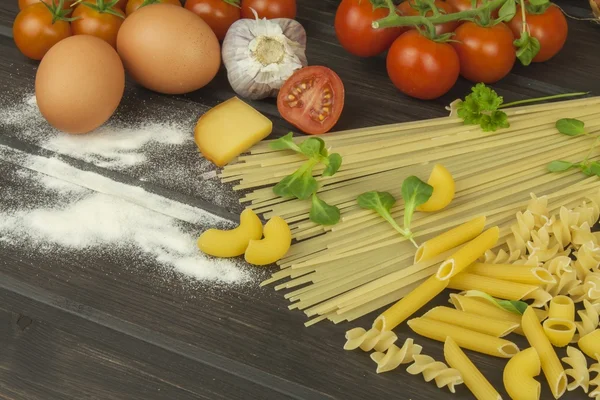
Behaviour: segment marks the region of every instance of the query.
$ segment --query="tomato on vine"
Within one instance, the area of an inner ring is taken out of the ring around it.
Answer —
[[[532,58],[531,62],[544,62],[555,56],[563,47],[566,41],[568,33],[568,26],[566,18],[560,9],[555,5],[551,3],[539,6],[534,6],[526,2],[525,11],[525,17],[526,27],[523,26],[523,14],[521,6],[518,6],[515,16],[508,24],[516,39],[519,39],[524,32],[531,37],[537,39],[539,50],[536,55]]]
[[[434,14],[430,7],[425,2],[425,7],[420,6],[422,3],[418,0],[408,0],[399,4],[397,8],[400,15],[407,16],[414,16],[423,15],[423,11],[426,17],[430,17]],[[452,32],[460,25],[460,21],[452,21],[435,25],[436,29],[436,34],[439,35]],[[434,4],[440,14],[451,14],[457,11],[449,2],[439,0],[435,0]]]
[[[199,16],[209,25],[220,41],[224,39],[227,32],[232,24],[241,18],[240,1],[238,0],[187,0],[185,4],[185,8],[193,12]]]
[[[113,0],[109,2],[105,2],[105,0],[97,0],[93,3],[85,1],[79,4],[75,9],[73,13],[74,20],[71,25],[74,35],[90,35],[95,36],[107,42],[114,48],[116,48],[117,35],[124,19],[124,15],[123,11],[115,7],[119,0]]]
[[[336,12],[334,25],[337,38],[341,45],[349,52],[354,55],[362,57],[369,57],[377,55],[383,52],[389,48],[396,38],[407,29],[395,27],[397,28],[373,29],[372,23],[389,15],[390,11],[385,5],[385,2],[380,0],[342,0]]]
[[[506,76],[511,71],[516,59],[515,49],[513,43],[515,39],[511,29],[505,24],[501,22],[491,26],[481,26],[474,22],[469,21],[458,27],[453,38],[453,44],[460,60],[460,75],[473,82],[494,83]]]
[[[388,75],[396,87],[402,92],[410,96],[426,100],[437,98],[449,91],[457,81],[460,70],[459,56],[451,44],[436,41],[427,37],[415,30],[410,30],[395,40],[388,53],[386,63]]]
[[[241,17],[255,19],[252,9],[255,10],[259,18],[273,19],[278,18],[282,18],[295,19],[297,10],[296,4],[296,0],[242,0],[241,5]]]
[[[124,10],[127,16],[128,16],[135,11],[140,8],[151,4],[162,3],[172,4],[174,5],[181,6],[180,0],[128,0],[127,4]]]
[[[41,60],[50,48],[60,41],[72,35],[71,27],[69,22],[73,19],[67,17],[71,10],[65,10],[63,0],[59,0],[57,4],[50,5],[42,2],[25,7],[17,16],[13,24],[13,38],[18,49],[26,56],[35,60]]]

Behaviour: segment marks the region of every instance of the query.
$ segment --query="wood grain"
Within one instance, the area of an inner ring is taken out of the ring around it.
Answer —
[[[0,244],[0,399],[289,399],[357,399],[388,398],[424,400],[449,398],[448,393],[400,370],[379,376],[366,353],[342,351],[345,330],[355,326],[370,326],[372,316],[347,325],[319,324],[309,329],[303,328],[304,314],[287,310],[287,302],[269,287],[217,288],[189,281],[161,267],[126,256],[116,259],[107,253],[40,252],[19,246]],[[308,31],[308,63],[329,66],[340,75],[347,89],[346,107],[336,130],[442,116],[445,104],[466,94],[472,85],[462,79],[448,95],[430,103],[401,96],[387,79],[384,56],[364,60],[347,54],[337,43],[332,23],[338,0],[299,0],[298,19]],[[527,68],[519,66],[494,87],[508,102],[529,97],[584,90],[600,94],[600,27],[589,22],[569,20],[570,35],[565,49],[551,61]],[[23,59],[11,40],[11,24],[17,12],[16,0],[0,2],[0,90],[5,101],[18,102],[23,93],[32,92],[37,63]],[[188,95],[174,97],[154,94],[128,81],[127,94],[119,111],[123,119],[139,118],[139,108],[154,105],[194,110],[199,114],[234,95],[222,70],[214,81],[204,89]],[[240,205],[220,206],[192,191],[158,179],[148,181],[133,171],[118,171],[100,167],[71,158],[64,159],[70,164],[218,214],[233,219]],[[24,185],[15,176],[24,167],[0,160],[0,192],[36,202],[36,187]],[[476,364],[504,395],[501,379],[505,361],[469,352]],[[0,143],[33,154],[52,154],[25,141],[12,128],[0,125]],[[273,99],[251,104],[274,120],[274,138],[293,129],[280,118]],[[570,14],[581,19],[590,16],[586,1],[561,0],[557,2]],[[426,353],[442,360],[442,344],[416,337]],[[404,326],[396,330],[401,340],[415,336]],[[472,399],[467,390],[460,386],[454,399]],[[521,336],[514,340],[522,349],[527,345]],[[570,393],[565,399],[582,398],[582,393]],[[435,300],[438,305],[447,302],[447,294]],[[545,384],[542,398],[550,398]]]

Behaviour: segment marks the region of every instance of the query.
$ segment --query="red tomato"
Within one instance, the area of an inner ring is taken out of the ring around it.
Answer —
[[[471,5],[471,0],[446,0],[446,2],[453,6],[454,9],[458,12],[472,9]],[[498,15],[498,10],[496,10],[492,12],[492,17],[497,19]],[[479,7],[483,4],[483,0],[478,0],[477,3],[477,7]]]
[[[399,13],[404,16],[416,16],[420,15],[420,11],[416,9],[412,6],[415,4],[414,0],[408,0],[401,3],[397,8]],[[438,36],[443,34],[452,32],[459,26],[460,22],[458,21],[453,21],[442,24],[436,25],[436,32]],[[446,14],[450,14],[456,12],[456,11],[452,5],[444,1],[440,0],[435,0],[435,5],[441,13]],[[426,16],[430,16],[434,13],[431,10],[426,13]]]
[[[461,69],[460,73],[465,78],[473,82],[494,83],[506,76],[512,70],[516,57],[515,49],[513,45],[514,37],[511,30],[503,22],[491,27],[482,27],[473,22],[466,22],[457,29],[453,38],[456,42],[452,43],[460,60]]]
[[[47,4],[51,4],[50,0],[19,0],[18,2],[19,10],[21,10],[27,7],[28,6],[39,3],[42,1]],[[68,9],[75,0],[64,0],[63,3],[63,9]],[[58,5],[59,4],[59,0],[53,0],[54,5]]]
[[[211,28],[219,40],[223,40],[230,26],[236,21],[240,19],[241,15],[240,8],[235,6],[235,2],[229,2],[225,0],[187,0],[185,4],[185,8],[193,12],[202,18]]]
[[[144,2],[144,0],[128,0],[127,4],[125,8],[126,15],[128,16],[135,11],[140,8]],[[158,3],[164,3],[176,5],[181,6],[181,2],[178,0],[154,0],[149,2],[145,5],[148,5]]]
[[[566,42],[568,31],[568,26],[566,18],[558,7],[553,4],[542,14],[536,14],[526,13],[526,21],[531,35],[539,40],[540,44],[540,52],[533,58],[532,62],[543,62],[548,60],[557,54],[562,48]],[[516,38],[521,37],[522,27],[522,18],[521,7],[518,6],[516,15],[508,24]]]
[[[303,132],[309,134],[321,134],[329,131],[337,122],[342,112],[344,105],[344,87],[342,81],[336,73],[328,68],[321,66],[309,66],[296,71],[285,83],[280,90],[277,101],[277,107],[283,118]]]
[[[410,96],[425,100],[437,98],[448,92],[457,81],[460,70],[459,59],[453,47],[447,43],[436,42],[424,36],[415,30],[410,30],[399,37],[392,45],[388,53],[386,62],[388,74],[395,86],[404,93]]]
[[[254,19],[255,17],[251,9],[254,9],[257,13],[259,18],[268,18],[266,19],[283,18],[294,19],[296,16],[296,0],[242,0],[241,5],[241,18],[247,18]]]
[[[388,49],[396,38],[406,30],[400,27],[392,28],[372,29],[372,22],[384,18],[390,14],[388,8],[374,8],[370,1],[366,0],[343,0],[340,4],[337,10],[334,23],[336,35],[341,45],[349,52],[354,55],[362,57],[369,57],[377,55]]]
[[[125,11],[128,0],[119,0],[115,7],[121,9],[119,10]]]
[[[16,45],[23,54],[28,57],[35,60],[41,60],[48,50],[58,42],[72,35],[71,28],[69,22],[60,19],[52,22],[54,14],[45,5],[40,2],[29,6],[20,11],[13,24],[13,37]]]
[[[71,23],[74,35],[90,35],[95,36],[107,42],[114,48],[116,48],[117,35],[124,18],[123,13],[120,9],[112,9],[113,12],[123,15],[123,18],[105,11],[99,11],[89,6],[85,2],[78,5],[73,13],[73,18],[79,18]]]

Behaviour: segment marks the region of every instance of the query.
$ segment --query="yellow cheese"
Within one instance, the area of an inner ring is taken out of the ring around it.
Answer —
[[[195,128],[195,141],[201,153],[209,160],[218,166],[223,167],[235,158],[266,137],[272,132],[272,122],[259,112],[238,98],[234,97],[209,110],[201,116]]]

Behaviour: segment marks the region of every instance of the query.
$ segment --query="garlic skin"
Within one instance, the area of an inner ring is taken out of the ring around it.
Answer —
[[[306,45],[306,33],[301,24],[294,20],[282,18],[269,20],[256,18],[255,20],[247,19],[240,19],[233,24],[228,31],[222,45],[222,54],[223,62],[227,70],[228,79],[234,91],[241,97],[256,100],[268,97],[276,97],[280,89],[287,79],[297,70],[308,65],[305,53]]]

